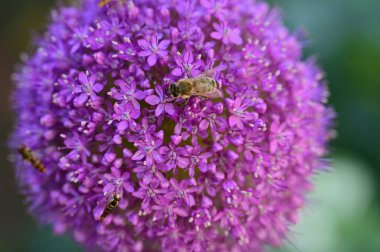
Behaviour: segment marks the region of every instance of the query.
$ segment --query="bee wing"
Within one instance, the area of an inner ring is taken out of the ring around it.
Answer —
[[[203,72],[198,76],[196,77],[207,77],[214,78],[216,74],[216,73],[215,69],[209,69]]]
[[[192,93],[192,95],[196,95],[201,96],[207,98],[222,98],[223,96],[222,92],[219,90],[218,89],[204,90],[197,88],[195,88]]]
[[[209,98],[222,98],[223,96],[222,92],[218,89],[213,89],[213,90],[209,92],[204,94],[206,96]]]

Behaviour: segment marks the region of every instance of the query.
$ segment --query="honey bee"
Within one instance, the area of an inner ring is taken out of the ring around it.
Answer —
[[[223,96],[221,91],[218,89],[219,83],[214,79],[215,71],[211,69],[202,73],[198,76],[194,77],[190,77],[188,73],[188,78],[181,79],[175,83],[171,84],[169,90],[171,94],[174,98],[188,98],[192,96],[200,96],[206,98],[219,98]]]
[[[101,8],[111,2],[115,0],[102,0],[98,2],[98,7]],[[118,0],[118,3],[121,4],[122,4],[123,0]]]
[[[46,170],[45,166],[44,166],[38,158],[36,158],[30,148],[24,145],[20,145],[18,148],[18,151],[20,155],[21,155],[23,159],[29,161],[32,165],[35,168],[40,172],[44,173]]]
[[[103,221],[110,213],[114,208],[118,206],[120,199],[121,201],[121,196],[118,194],[114,193],[113,197],[107,204],[100,218],[101,221]]]
[[[98,7],[101,8],[105,5],[111,2],[112,1],[114,0],[101,0],[100,2],[99,0]]]

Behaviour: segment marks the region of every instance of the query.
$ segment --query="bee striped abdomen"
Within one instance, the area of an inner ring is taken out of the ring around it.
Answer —
[[[44,173],[46,170],[45,166],[43,165],[39,159],[35,157],[31,150],[27,146],[23,145],[20,145],[18,149],[18,151],[24,160],[30,162],[33,167],[40,172]]]
[[[117,207],[119,202],[121,199],[122,198],[118,195],[114,194],[114,195],[111,201],[109,201],[104,210],[100,218],[101,222],[102,221],[110,214],[113,209]]]

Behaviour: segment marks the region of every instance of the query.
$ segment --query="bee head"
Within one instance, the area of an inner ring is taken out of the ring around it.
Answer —
[[[177,88],[176,83],[172,83],[170,86],[170,93],[171,93],[173,97],[178,97],[179,93],[178,90],[178,86]]]

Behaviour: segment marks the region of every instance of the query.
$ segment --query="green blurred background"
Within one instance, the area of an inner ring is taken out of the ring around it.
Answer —
[[[271,0],[272,5],[281,7],[286,24],[294,31],[300,28],[308,32],[310,38],[305,55],[315,55],[321,65],[326,71],[331,92],[331,102],[338,114],[337,124],[338,138],[332,142],[332,170],[315,177],[315,190],[310,196],[309,205],[303,212],[300,224],[292,228],[292,232],[284,248],[272,251],[333,252],[380,252],[380,85],[380,0]],[[0,0],[0,162],[1,166],[0,173],[0,251],[51,251],[84,251],[67,236],[54,237],[48,227],[40,227],[27,215],[22,196],[18,194],[12,169],[7,160],[6,140],[12,126],[12,114],[9,108],[9,94],[12,86],[10,76],[21,52],[27,51],[34,32],[43,30],[49,11],[54,5],[54,0]]]

